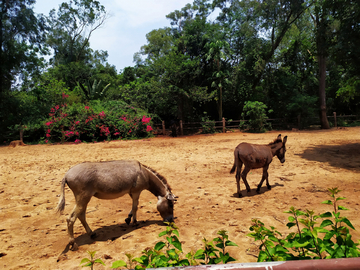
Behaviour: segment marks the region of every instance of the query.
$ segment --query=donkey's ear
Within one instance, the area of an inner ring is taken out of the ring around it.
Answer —
[[[277,140],[281,140],[281,134],[279,134],[277,138]]]
[[[283,140],[283,144],[285,144],[287,140],[287,136],[285,136]]]

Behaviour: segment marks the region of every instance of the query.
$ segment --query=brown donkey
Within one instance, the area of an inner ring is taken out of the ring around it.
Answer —
[[[86,221],[86,209],[89,202],[93,196],[100,199],[114,199],[129,193],[133,201],[132,209],[125,220],[128,225],[133,217],[133,224],[137,223],[136,216],[140,194],[144,189],[148,190],[158,198],[157,208],[164,221],[173,222],[173,206],[176,196],[172,194],[171,189],[165,178],[150,168],[134,160],[118,160],[120,161],[94,162],[82,163],[74,166],[66,173],[61,183],[61,196],[56,210],[62,213],[65,207],[65,183],[71,189],[75,197],[75,207],[67,219],[67,223],[70,249],[77,250],[77,245],[75,242],[73,228],[75,220],[79,218],[86,231],[91,237],[95,236]]]
[[[260,189],[265,179],[266,179],[266,184],[268,189],[271,189],[268,179],[268,169],[270,164],[272,160],[275,155],[277,156],[281,163],[285,163],[285,155],[286,149],[285,145],[287,140],[287,136],[284,137],[283,142],[281,138],[281,134],[280,133],[275,141],[266,145],[262,145],[245,143],[241,143],[235,148],[234,155],[235,159],[234,164],[230,172],[230,173],[234,173],[236,167],[237,194],[238,192],[239,197],[243,197],[240,190],[240,176],[241,176],[245,184],[248,194],[251,190],[246,178],[249,171],[253,169],[263,168],[263,173],[262,178],[256,190],[260,194]],[[241,172],[243,163],[245,167],[242,173]]]

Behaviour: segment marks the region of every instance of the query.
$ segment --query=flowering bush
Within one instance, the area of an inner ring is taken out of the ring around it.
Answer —
[[[116,139],[127,139],[145,137],[150,136],[152,131],[151,122],[151,117],[146,116],[144,112],[128,105],[122,102],[113,101],[105,103],[101,103],[94,101],[88,105],[78,104],[67,105],[66,103],[60,105],[56,105],[50,110],[49,117],[44,123],[46,132],[45,137],[45,142],[63,141],[71,141],[77,143],[84,141],[96,141]],[[62,97],[66,100],[66,95]]]

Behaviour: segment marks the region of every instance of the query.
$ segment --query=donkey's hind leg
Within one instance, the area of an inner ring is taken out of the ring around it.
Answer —
[[[260,193],[260,189],[264,181],[265,179],[266,181],[266,183],[268,190],[271,190],[271,187],[268,180],[268,171],[267,173],[269,165],[268,165],[264,167],[263,168],[263,173],[262,178],[257,188],[256,192],[259,193]]]
[[[245,165],[245,167],[241,175],[243,180],[246,187],[247,193],[250,193],[251,191],[251,189],[247,181],[247,174],[249,173],[250,169],[250,168]]]
[[[240,188],[240,182],[241,172],[242,166],[243,164],[241,160],[238,160],[236,163],[236,176],[237,192],[240,199],[242,196]]]
[[[78,249],[78,247],[75,241],[73,229],[74,224],[77,218],[79,218],[87,233],[92,237],[93,237],[92,231],[88,225],[85,217],[87,205],[91,198],[90,196],[89,198],[85,198],[77,199],[76,197],[76,204],[72,212],[67,219],[68,230],[69,240],[70,249],[74,251]]]

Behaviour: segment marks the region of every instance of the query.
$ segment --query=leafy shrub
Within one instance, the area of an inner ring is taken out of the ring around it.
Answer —
[[[124,267],[127,269],[131,269],[140,270],[148,268],[170,267],[195,265],[204,264],[208,264],[227,263],[236,260],[230,256],[229,253],[225,253],[225,248],[228,246],[237,246],[236,244],[228,240],[228,236],[226,231],[222,230],[218,232],[219,237],[214,238],[213,241],[209,241],[204,238],[203,240],[204,244],[204,249],[200,249],[195,252],[190,252],[184,257],[181,243],[178,237],[179,237],[178,229],[174,223],[168,223],[166,230],[160,233],[159,237],[166,236],[166,242],[160,241],[155,244],[154,248],[149,248],[141,252],[144,254],[139,258],[135,258],[131,254],[126,254],[128,260],[128,264],[124,261],[120,260],[113,263],[111,268],[117,268]]]
[[[115,139],[124,138],[128,139],[133,138],[147,137],[151,135],[152,128],[151,125],[151,117],[147,117],[144,111],[137,109],[119,101],[110,101],[106,102],[92,101],[86,105],[82,103],[74,103],[70,105],[64,103],[59,105],[55,105],[51,110],[49,114],[49,118],[44,122],[46,133],[46,142],[55,141],[71,141],[78,143],[82,141],[94,141]]]
[[[265,132],[267,128],[268,129],[271,129],[271,125],[268,123],[266,123],[267,118],[266,112],[267,106],[261,102],[256,101],[252,102],[253,101],[247,101],[244,106],[242,115],[243,119],[247,118],[247,122],[241,122],[240,125],[240,129],[245,130],[243,129],[248,129],[249,131],[260,132]],[[269,110],[268,112],[270,113],[273,111]]]
[[[209,119],[211,118],[208,117],[206,112],[203,113],[205,114],[201,119],[202,132],[200,133],[207,134],[212,134],[216,132],[215,123],[216,122]]]
[[[346,210],[348,209],[337,204],[339,200],[344,200],[344,197],[335,197],[341,191],[334,187],[333,189],[329,189],[331,200],[327,200],[321,203],[332,205],[334,210],[331,212],[327,212],[316,216],[313,211],[309,210],[303,211],[291,207],[286,213],[290,214],[287,226],[289,229],[294,227],[298,230],[291,233],[283,239],[281,233],[277,231],[274,227],[266,228],[260,220],[254,219],[253,224],[250,228],[251,233],[247,235],[261,242],[258,258],[258,262],[269,261],[296,260],[341,258],[356,257],[360,257],[360,250],[357,244],[353,242],[352,237],[348,228],[355,229],[350,221],[345,217],[340,217],[340,210]],[[319,219],[322,219],[320,226],[316,226]],[[304,227],[300,231],[300,223]]]

